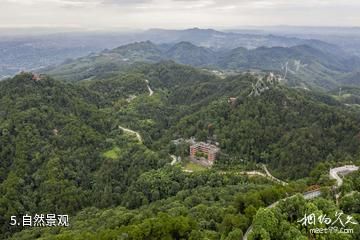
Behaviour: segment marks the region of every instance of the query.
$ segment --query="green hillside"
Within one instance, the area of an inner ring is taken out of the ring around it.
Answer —
[[[203,71],[169,62],[141,65],[135,68],[138,75],[150,81],[151,85],[155,90],[155,95],[150,98],[144,93],[129,103],[123,103],[121,108],[115,113],[117,118],[127,126],[142,133],[146,144],[160,150],[162,146],[167,146],[174,139],[195,137],[200,140],[204,140],[216,138],[227,157],[218,162],[220,168],[230,167],[234,164],[240,164],[244,161],[252,163],[265,163],[271,166],[277,175],[281,178],[298,178],[305,177],[317,163],[327,161],[356,160],[359,156],[359,140],[358,136],[360,132],[359,115],[351,106],[344,105],[337,97],[305,90],[288,88],[281,82],[268,86],[271,89],[256,97],[250,97],[251,86],[258,81],[258,77],[247,74],[236,76],[232,76],[222,79]],[[237,97],[236,105],[231,105],[227,102],[229,97]],[[108,80],[95,81],[98,85],[107,84]],[[289,170],[288,165],[293,166]]]
[[[107,105],[103,97],[84,87],[63,83],[44,77],[39,80],[34,80],[33,75],[25,73],[11,79],[0,82],[0,175],[0,211],[1,239],[20,229],[9,226],[8,219],[13,215],[20,216],[27,212],[59,212],[74,214],[81,209],[89,206],[108,207],[119,204],[126,189],[142,172],[160,167],[164,164],[161,155],[146,148],[130,138],[117,128],[117,123],[110,110],[101,107]],[[116,159],[109,159],[103,154],[115,147],[121,151]]]
[[[354,79],[356,76],[356,72],[360,65],[360,60],[355,57],[349,57],[345,55],[330,53],[326,50],[322,51],[316,48],[305,45],[301,45],[289,47],[262,47],[250,50],[243,48],[237,48],[229,50],[216,50],[208,48],[196,46],[188,42],[182,42],[174,44],[169,44],[157,45],[149,41],[130,44],[111,50],[104,51],[96,55],[92,55],[65,63],[57,67],[48,70],[47,73],[57,78],[73,81],[91,79],[95,76],[103,78],[119,72],[132,71],[133,63],[143,62],[154,63],[168,60],[172,60],[178,63],[215,70],[221,70],[225,72],[260,71],[272,71],[282,74],[290,86],[322,90],[326,89],[329,90],[345,84],[359,85]]]
[[[230,155],[218,161],[219,167],[229,167],[244,162],[253,161],[270,165],[279,178],[298,178],[307,176],[309,172],[318,162],[359,158],[360,136],[359,114],[352,112],[352,108],[345,107],[330,96],[314,94],[301,90],[291,90],[283,87],[279,87],[268,91],[258,97],[248,97],[246,91],[239,94],[236,106],[229,105],[226,98],[213,102],[208,106],[195,113],[184,117],[178,123],[170,132],[174,136],[187,138],[193,136],[202,140],[215,136],[221,147],[222,151]]]
[[[360,162],[360,114],[358,109],[348,106],[334,95],[289,88],[278,74],[266,73],[245,73],[221,78],[205,70],[177,64],[171,61],[128,64],[125,71],[118,65],[110,71],[100,70],[83,81],[58,81],[50,77],[23,73],[0,83],[0,227],[0,239],[144,239],[240,239],[253,222],[260,226],[254,229],[254,234],[268,229],[258,220],[262,213],[261,209],[285,197],[304,192],[309,185],[319,184],[329,193],[333,183],[328,178],[328,169],[333,166]],[[218,142],[221,152],[213,167],[196,172],[184,172],[189,155],[188,144],[175,146],[172,141],[180,138],[187,139],[194,136],[199,141],[211,140]],[[70,228],[25,228],[9,226],[11,217],[26,214],[43,213],[70,214]],[[246,175],[244,171],[260,171],[264,174],[261,164],[266,164],[275,176],[290,183],[286,186],[261,175]],[[341,207],[355,216],[357,210],[352,211],[353,198],[349,198]],[[344,193],[357,188],[357,181],[351,178]],[[181,162],[171,165],[172,158],[168,155],[182,156]],[[308,232],[289,219],[287,224],[293,224],[305,236]],[[330,194],[322,196],[329,201],[333,200]]]

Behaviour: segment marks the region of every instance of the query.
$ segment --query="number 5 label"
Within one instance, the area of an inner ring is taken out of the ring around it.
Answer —
[[[17,224],[17,220],[16,216],[11,216],[10,226],[11,224],[11,226],[15,226]]]

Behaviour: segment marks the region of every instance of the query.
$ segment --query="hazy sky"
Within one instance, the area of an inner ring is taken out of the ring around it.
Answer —
[[[324,26],[360,26],[360,0],[0,0],[0,27],[77,27],[91,29],[134,28],[141,29],[158,27],[169,28],[208,27],[227,28],[243,26],[264,25],[291,25]]]

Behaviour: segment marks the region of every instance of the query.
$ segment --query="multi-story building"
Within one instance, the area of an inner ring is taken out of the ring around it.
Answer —
[[[218,154],[220,150],[217,146],[210,144],[202,142],[197,142],[190,146],[190,156],[192,159],[196,159],[199,160],[206,165],[212,165],[216,159],[217,155]]]

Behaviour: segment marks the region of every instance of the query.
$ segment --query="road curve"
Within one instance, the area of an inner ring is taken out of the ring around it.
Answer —
[[[177,160],[177,157],[174,155],[170,155],[171,159],[172,157],[172,162],[170,163],[172,166],[176,164]]]
[[[119,128],[126,132],[136,135],[136,136],[140,143],[143,143],[143,140],[140,134],[137,132],[127,128],[125,128],[121,126],[119,126]]]
[[[284,186],[289,184],[275,177],[268,171],[267,166],[263,164],[262,166],[264,170],[265,171],[267,176],[274,181],[279,183],[283,185]]]
[[[316,191],[307,192],[303,194],[303,196],[306,200],[310,200],[319,197],[321,195],[321,191],[319,190],[314,190]],[[285,200],[290,199],[296,196],[297,195],[293,195],[293,196],[288,197],[280,200],[268,206],[269,209],[273,208],[279,204],[280,202]],[[243,237],[243,240],[247,240],[249,236],[253,229],[253,225],[251,225],[247,230]]]
[[[360,168],[354,165],[346,165],[344,166],[331,169],[330,170],[329,175],[330,173],[330,178],[335,179],[337,182],[337,187],[341,187],[343,183],[343,181],[339,174],[345,175],[355,171],[358,171],[359,169]]]
[[[344,165],[346,166],[330,169],[330,178],[336,179],[337,181],[337,187],[339,187],[343,184],[343,180],[341,178],[338,174],[346,174],[359,170],[359,167],[358,167],[354,165]],[[310,200],[318,197],[322,195],[320,190],[314,190],[316,191],[312,191],[304,193],[303,196],[306,200]],[[253,225],[251,225],[246,232],[243,237],[243,240],[247,240],[249,235],[252,231],[253,229]],[[297,195],[295,195],[284,199],[282,199],[274,203],[267,207],[268,208],[272,208],[276,206],[280,201],[288,199],[293,197]],[[267,173],[266,169],[266,166],[264,166],[264,169]]]
[[[149,91],[149,96],[152,96],[154,93],[154,91],[150,88],[149,81],[150,80],[145,80],[147,84],[147,87]]]
[[[265,172],[265,173],[258,171],[247,171],[233,172],[229,172],[236,175],[241,175],[256,176],[260,176],[268,179],[276,183],[278,183],[282,185],[286,185],[289,184],[271,175],[271,173],[270,173],[265,165],[262,166]],[[227,172],[226,171],[222,171],[221,174],[227,174]]]

